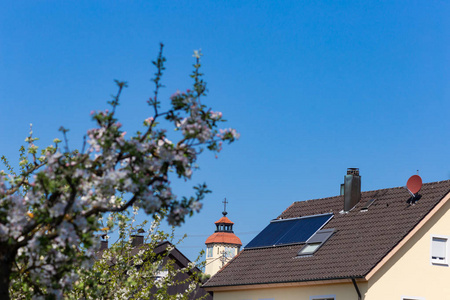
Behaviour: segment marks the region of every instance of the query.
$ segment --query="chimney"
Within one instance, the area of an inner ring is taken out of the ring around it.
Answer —
[[[142,245],[144,242],[144,236],[142,235],[141,234],[145,232],[143,229],[139,229],[137,232],[137,234],[131,235],[132,245],[132,247],[134,247]]]
[[[100,251],[108,249],[108,240],[101,240],[100,243]]]
[[[350,211],[361,199],[361,178],[359,175],[359,168],[347,168],[347,174],[344,178],[344,212]]]

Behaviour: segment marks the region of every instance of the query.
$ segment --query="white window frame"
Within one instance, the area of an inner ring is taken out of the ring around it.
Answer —
[[[449,258],[450,246],[449,241],[450,243],[450,238],[449,236],[439,235],[431,235],[430,242],[430,263],[433,265],[449,266]],[[446,240],[445,258],[444,260],[436,259],[433,258],[433,241],[436,239]]]
[[[160,270],[156,272],[155,277],[155,278],[157,282],[161,282],[167,277],[169,272],[167,271],[169,270]]]
[[[330,298],[335,300],[336,299],[336,295],[334,294],[335,295],[329,294],[331,295],[320,295],[310,296],[309,300],[317,300],[330,299]]]

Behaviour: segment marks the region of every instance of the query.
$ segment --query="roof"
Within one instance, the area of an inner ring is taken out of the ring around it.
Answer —
[[[216,220],[215,224],[235,224],[232,221],[225,216],[221,217],[217,222]]]
[[[215,232],[215,233],[208,237],[205,243],[206,244],[216,243],[227,244],[231,244],[242,245],[241,241],[234,233],[230,232]]]
[[[356,278],[363,278],[411,231],[450,191],[450,180],[424,184],[419,194],[422,196],[415,205],[411,205],[406,202],[411,196],[405,188],[401,187],[362,192],[360,201],[350,212],[342,214],[344,199],[340,196],[298,202],[294,203],[277,218],[291,218],[332,212],[334,216],[323,228],[335,228],[335,232],[313,256],[297,257],[298,251],[302,248],[303,244],[253,249],[245,249],[206,283],[204,287],[218,287],[315,281]],[[361,210],[365,206],[367,201],[372,199],[376,199],[365,212]]]
[[[190,283],[196,283],[194,290],[192,290],[187,299],[200,299],[198,298],[209,300],[213,299],[211,294],[209,293],[202,287],[199,276],[203,272],[195,266],[190,268],[191,261],[171,243],[168,241],[162,241],[155,245],[147,244],[141,244],[136,246],[131,249],[130,254],[133,256],[137,254],[142,250],[150,249],[154,246],[153,251],[158,259],[162,256],[164,264],[168,259],[173,261],[173,268],[178,269],[187,268],[187,271],[180,272],[175,275],[176,284],[170,285],[167,291],[170,295],[175,295],[180,293],[184,293],[187,289],[191,289]],[[150,295],[157,292],[156,286],[153,286],[149,292]],[[97,252],[96,256],[98,260],[103,254],[104,250]],[[114,258],[107,264],[112,265],[116,263],[116,259]],[[170,249],[169,253],[166,252]],[[187,280],[189,278],[192,280]]]

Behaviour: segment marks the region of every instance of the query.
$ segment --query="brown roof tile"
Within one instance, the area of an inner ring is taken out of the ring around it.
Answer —
[[[207,282],[206,287],[295,282],[358,277],[363,277],[407,235],[450,190],[450,180],[443,181],[424,184],[420,192],[421,198],[415,206],[406,203],[410,196],[407,190],[401,187],[362,192],[360,201],[350,212],[343,214],[339,213],[343,208],[343,196],[296,202],[283,212],[278,218],[289,218],[333,212],[334,216],[323,228],[335,228],[336,232],[314,255],[305,257],[296,257],[302,245],[295,245],[254,249],[245,249],[220,271]],[[376,199],[366,212],[361,210],[369,199]]]
[[[230,219],[225,216],[221,217],[217,222],[216,220],[215,224],[222,224],[220,223],[227,224],[234,224]]]

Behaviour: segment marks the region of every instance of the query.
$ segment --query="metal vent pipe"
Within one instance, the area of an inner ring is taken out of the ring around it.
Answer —
[[[347,168],[347,175],[344,176],[344,211],[347,212],[351,210],[361,199],[361,178],[359,174],[359,168]]]

